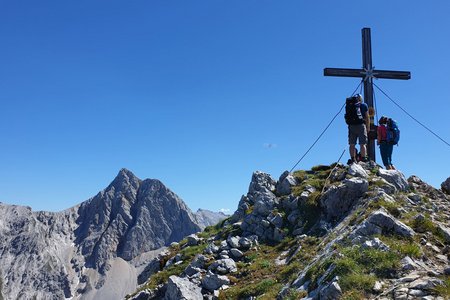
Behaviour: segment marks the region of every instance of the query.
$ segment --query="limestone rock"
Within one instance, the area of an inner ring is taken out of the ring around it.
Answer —
[[[168,281],[167,288],[164,298],[164,300],[203,300],[203,296],[201,292],[201,288],[198,286],[192,283],[186,278],[181,278],[173,275],[170,276]]]
[[[356,230],[356,234],[368,236],[379,234],[392,232],[397,234],[401,236],[410,237],[414,237],[415,233],[413,229],[399,221],[387,213],[383,208],[371,214]]]
[[[227,276],[214,274],[212,273],[208,273],[202,280],[201,285],[202,283],[202,287],[212,292],[215,290],[217,290],[224,285],[229,285],[230,281]]]
[[[353,163],[355,164],[351,164],[348,169],[348,173],[352,176],[360,177],[363,178],[367,179],[369,176],[365,169],[361,166],[361,165]]]
[[[231,250],[230,248],[230,252],[231,254],[234,258],[239,259],[243,257],[244,256],[243,252],[236,248],[232,248]]]
[[[342,291],[339,285],[336,281],[333,281],[322,289],[320,292],[320,299],[327,300],[335,300],[340,299],[342,295]]]
[[[274,179],[272,179],[270,175],[266,173],[258,171],[257,171],[253,173],[251,182],[250,184],[248,193],[251,195],[257,193],[264,193],[271,192],[275,190],[276,182]]]
[[[187,237],[187,245],[190,246],[195,246],[199,244],[201,240],[196,234],[192,234],[188,236]]]
[[[444,238],[447,243],[450,243],[450,228],[449,228],[444,225],[440,223],[437,223],[437,228],[438,230]]]
[[[320,203],[323,208],[325,214],[328,221],[333,220],[337,220],[343,216],[352,206],[352,205],[364,195],[364,193],[368,191],[369,182],[365,179],[355,177],[353,178],[344,180],[343,183],[337,186],[331,186],[323,195],[320,200]]]
[[[441,185],[441,187],[442,191],[449,195],[450,195],[450,177],[446,179]]]
[[[230,247],[233,248],[239,248],[239,243],[240,237],[238,236],[231,236],[227,238],[227,242]]]
[[[233,259],[230,258],[226,259],[222,259],[218,260],[211,264],[209,268],[207,268],[213,272],[223,275],[230,273],[233,273],[237,271],[237,267],[235,262]]]
[[[405,176],[400,171],[396,170],[391,170],[379,169],[378,174],[381,177],[393,185],[394,185],[398,192],[399,191],[407,191],[409,187],[408,181],[407,180]]]
[[[297,182],[293,175],[288,172],[290,171],[286,171],[280,176],[279,180],[276,185],[276,190],[277,194],[282,195],[288,195],[290,194],[292,190],[292,186],[296,186]]]

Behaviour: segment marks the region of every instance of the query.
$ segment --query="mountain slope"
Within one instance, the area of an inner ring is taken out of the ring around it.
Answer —
[[[441,190],[433,188],[415,176],[406,179],[400,171],[387,171],[372,163],[362,163],[349,166],[338,164],[330,166],[318,166],[309,171],[297,171],[292,174],[284,173],[277,182],[267,174],[258,171],[253,174],[248,193],[242,197],[237,210],[228,220],[216,226],[206,228],[204,232],[172,246],[158,258],[158,267],[153,269],[153,274],[131,298],[136,299],[253,299],[343,299],[446,299],[450,297],[449,261],[450,247],[450,198],[448,194],[450,179],[443,183]]]
[[[2,280],[1,296],[6,299],[61,299],[79,296],[83,299],[96,299],[114,296],[118,298],[136,289],[137,278],[148,262],[160,252],[162,247],[200,230],[194,215],[180,198],[156,179],[140,180],[126,169],[122,169],[110,185],[94,197],[72,208],[58,213],[42,212],[34,212],[28,207],[0,204],[0,272]],[[110,293],[115,289],[119,294]]]
[[[197,222],[201,227],[203,229],[209,226],[213,226],[230,216],[228,215],[227,215],[222,212],[213,212],[208,210],[202,209],[198,209],[195,215]]]

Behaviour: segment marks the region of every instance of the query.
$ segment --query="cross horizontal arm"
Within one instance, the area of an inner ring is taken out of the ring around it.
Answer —
[[[324,76],[329,76],[348,77],[358,77],[363,78],[366,76],[365,71],[364,69],[354,69],[334,68],[325,68],[324,71]]]
[[[324,76],[350,77],[366,78],[367,76],[377,78],[393,79],[408,80],[411,78],[411,73],[408,71],[401,71],[379,70],[375,69],[371,70],[359,69],[337,68],[324,68]]]
[[[411,79],[411,73],[408,71],[395,71],[383,70],[379,70],[375,69],[374,71],[373,69],[373,76],[376,78],[395,79],[403,80],[407,80]]]

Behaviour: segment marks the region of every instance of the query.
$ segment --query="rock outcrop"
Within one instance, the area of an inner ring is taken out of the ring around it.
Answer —
[[[430,299],[441,300],[449,298],[450,254],[450,199],[443,183],[442,190],[435,189],[414,175],[408,179],[399,171],[385,171],[372,162],[345,166],[341,164],[314,167],[311,171],[299,171],[292,174],[284,172],[277,183],[268,173],[254,172],[247,195],[242,196],[236,212],[219,227],[208,228],[201,234],[192,236],[168,248],[167,256],[159,260],[165,266],[145,283],[131,299],[174,299],[172,293],[174,279],[192,286],[197,292],[200,288],[202,299],[256,299],[261,296],[265,299]],[[171,279],[163,283],[156,279],[172,274]],[[147,297],[139,298],[145,290]]]

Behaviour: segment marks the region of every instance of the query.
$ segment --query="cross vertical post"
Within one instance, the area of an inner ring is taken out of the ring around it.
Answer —
[[[365,70],[373,70],[372,61],[371,38],[370,28],[362,28],[362,65]],[[368,107],[374,107],[373,102],[373,76],[366,76],[364,83],[364,100]],[[374,139],[369,138],[367,147],[368,155],[371,160],[376,161],[375,143]],[[367,128],[368,134],[372,130],[374,122],[374,116],[370,114],[370,127],[372,128]]]
[[[371,35],[370,28],[362,28],[362,69],[334,68],[324,68],[324,76],[351,77],[358,77],[363,79],[364,83],[364,101],[368,106],[370,111],[374,111],[373,94],[373,78],[397,79],[404,80],[409,80],[412,74],[408,71],[400,71],[378,70],[375,71],[372,62]],[[375,134],[369,134],[369,142],[367,147],[369,159],[375,161]],[[370,128],[367,129],[368,133],[375,130],[374,121],[374,116],[370,114]]]

